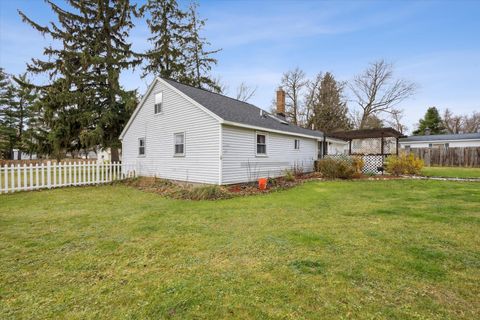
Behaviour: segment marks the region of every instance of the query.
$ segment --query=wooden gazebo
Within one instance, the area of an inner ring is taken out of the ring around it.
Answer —
[[[402,133],[390,127],[385,128],[352,130],[327,134],[327,136],[332,138],[341,139],[349,142],[348,154],[362,156],[365,163],[364,172],[383,172],[384,161],[387,155],[398,154],[399,150],[399,138],[404,136]]]

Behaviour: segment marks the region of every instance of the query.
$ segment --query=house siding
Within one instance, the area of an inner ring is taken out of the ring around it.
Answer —
[[[255,180],[260,177],[275,177],[283,175],[286,169],[290,169],[295,166],[302,167],[305,172],[313,171],[313,165],[314,161],[317,157],[317,140],[289,135],[223,125],[222,132],[222,184],[232,184]],[[256,132],[267,132],[267,156],[256,156]],[[294,150],[294,139],[300,139],[300,150]]]
[[[154,176],[167,179],[200,183],[218,184],[219,180],[220,137],[219,132],[220,124],[217,120],[167,85],[160,81],[157,81],[125,133],[122,142],[123,162],[130,165],[135,165],[140,176]],[[174,134],[185,132],[185,156],[179,157],[174,156]],[[154,114],[154,98],[156,93],[163,91],[163,105],[161,114]],[[146,138],[146,156],[138,156],[138,138]]]
[[[459,140],[455,141],[449,140],[425,141],[400,141],[400,147],[403,148],[408,145],[412,148],[428,148],[430,143],[431,144],[443,144],[448,143],[450,148],[451,147],[480,147],[480,140],[470,139],[472,140]]]

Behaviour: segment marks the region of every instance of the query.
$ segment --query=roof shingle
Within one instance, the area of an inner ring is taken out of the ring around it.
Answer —
[[[293,133],[307,135],[315,137],[323,137],[323,133],[319,131],[311,130],[287,123],[281,119],[251,104],[244,102],[219,94],[179,83],[169,79],[162,78],[162,79],[204,107],[226,121],[228,121],[267,129],[282,131],[286,133]]]

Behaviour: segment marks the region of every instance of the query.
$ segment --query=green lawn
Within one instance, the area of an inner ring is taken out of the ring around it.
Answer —
[[[389,180],[391,181],[314,182],[286,191],[260,196],[201,202],[171,200],[123,186],[71,188],[0,196],[0,319],[37,319],[54,318],[77,319],[194,319],[474,319],[480,316],[480,183],[415,180]]]
[[[425,167],[422,169],[422,173],[424,176],[439,177],[465,178],[480,178],[480,168],[474,168],[452,167]]]

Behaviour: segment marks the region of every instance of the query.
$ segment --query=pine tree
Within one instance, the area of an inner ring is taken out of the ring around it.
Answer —
[[[218,49],[209,51],[204,48],[211,45],[205,38],[201,36],[201,30],[205,27],[206,20],[198,18],[198,4],[194,2],[190,4],[187,14],[187,41],[184,49],[184,53],[186,56],[186,64],[187,74],[185,79],[182,79],[185,83],[190,84],[199,88],[205,88],[216,92],[220,91],[220,88],[213,77],[211,77],[210,73],[212,66],[216,65],[218,61],[212,56],[222,50]]]
[[[184,20],[188,14],[180,9],[176,0],[148,0],[146,4],[140,10],[142,14],[148,13],[149,16],[146,21],[152,35],[148,40],[153,43],[153,48],[147,51],[144,55],[147,59],[147,63],[143,68],[143,77],[151,74],[158,76],[181,81],[187,78],[187,69],[183,49],[186,45],[188,41],[187,36],[187,31],[188,27]]]
[[[6,110],[6,117],[10,119],[11,124],[15,130],[15,140],[14,147],[18,149],[18,160],[21,160],[22,152],[26,151],[26,141],[25,132],[29,125],[32,118],[32,110],[36,100],[37,96],[35,89],[31,86],[22,84],[28,84],[27,74],[25,73],[17,77],[14,77],[15,85],[12,87],[13,91],[13,98],[11,101],[10,107]]]
[[[51,82],[46,86],[37,86],[41,91],[40,100],[45,122],[49,129],[48,138],[57,158],[61,157],[61,153],[67,151],[77,151],[83,148],[100,147],[112,147],[112,160],[118,160],[117,148],[120,144],[118,137],[130,114],[136,101],[136,91],[125,91],[119,84],[120,71],[137,65],[140,61],[133,58],[131,46],[126,40],[133,25],[131,17],[135,10],[128,0],[98,0],[94,1],[68,0],[67,3],[74,9],[70,11],[60,8],[51,1],[47,2],[57,17],[58,23],[51,22],[51,26],[42,26],[29,19],[23,12],[19,12],[23,20],[42,33],[47,35],[61,43],[60,49],[48,47],[43,51],[49,60],[33,59],[27,70],[36,73],[47,73]]]
[[[435,107],[428,108],[424,118],[419,120],[418,129],[413,132],[414,135],[425,135],[428,128],[430,134],[442,134],[447,133],[444,126],[443,121],[437,108]]]
[[[348,108],[342,96],[342,92],[344,88],[344,84],[337,82],[331,73],[327,72],[321,79],[319,87],[314,95],[313,106],[313,115],[309,122],[314,125],[315,129],[327,132],[331,132],[341,130],[347,130],[351,128],[351,125],[348,116]]]
[[[13,119],[7,116],[8,112],[12,104],[13,100],[13,93],[14,91],[12,82],[9,76],[4,72],[3,68],[0,68],[0,159],[10,159],[14,147],[15,139],[15,131],[13,121]]]

